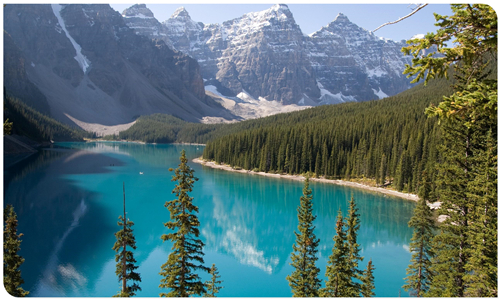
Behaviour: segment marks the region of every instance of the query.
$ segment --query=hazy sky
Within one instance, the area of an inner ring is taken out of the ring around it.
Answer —
[[[354,23],[361,27],[370,31],[387,22],[394,21],[410,13],[416,5],[404,4],[324,4],[302,4],[307,1],[296,2],[280,2],[287,4],[293,15],[296,22],[304,34],[311,34],[332,22],[339,13],[343,13]],[[227,4],[209,4],[205,1],[198,4],[188,4],[184,1],[169,2],[164,0],[162,4],[145,2],[147,6],[154,14],[157,19],[162,22],[169,18],[177,8],[184,6],[194,21],[207,23],[219,23],[239,17],[246,13],[260,11],[270,8],[274,4],[232,4],[237,2],[223,1]],[[409,18],[399,23],[384,27],[375,32],[376,36],[392,39],[397,41],[410,38],[416,34],[422,34],[436,30],[434,12],[443,15],[451,15],[450,4],[430,4]],[[113,8],[121,13],[124,9],[130,7],[135,3],[124,4],[112,3]]]

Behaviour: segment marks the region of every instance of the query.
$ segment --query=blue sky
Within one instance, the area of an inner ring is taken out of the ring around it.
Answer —
[[[365,4],[302,4],[306,1],[296,2],[280,2],[287,4],[300,28],[305,35],[316,31],[329,24],[340,13],[346,15],[351,21],[359,26],[368,30],[373,30],[382,24],[396,20],[410,13],[415,5],[405,4],[371,4],[365,0]],[[270,8],[274,3],[244,4],[234,4],[235,2],[226,2],[222,4],[205,4],[208,2],[200,2],[196,4],[187,4],[179,1],[175,2],[162,1],[169,4],[159,4],[155,1],[151,4],[145,3],[153,12],[156,18],[161,22],[169,18],[178,7],[184,6],[194,21],[206,23],[219,23],[239,17],[246,13],[264,10]],[[376,36],[392,39],[397,41],[410,38],[416,34],[422,34],[436,30],[434,12],[444,15],[451,15],[450,4],[430,4],[411,17],[393,25],[386,26],[375,32]],[[135,3],[124,4],[112,3],[113,8],[121,13],[124,9],[130,7]]]

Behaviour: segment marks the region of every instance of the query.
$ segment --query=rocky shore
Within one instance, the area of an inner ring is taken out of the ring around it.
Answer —
[[[389,195],[413,201],[418,201],[419,197],[414,194],[405,193],[378,187],[374,187],[354,182],[347,181],[341,180],[335,180],[320,178],[310,178],[310,181],[320,182],[334,184],[348,186],[358,188]],[[299,175],[276,174],[261,172],[257,172],[248,170],[240,169],[235,169],[228,165],[224,165],[216,164],[215,162],[203,160],[202,158],[196,158],[191,161],[199,164],[216,169],[220,169],[228,171],[242,173],[252,175],[257,175],[278,178],[296,180],[302,181],[306,177]]]

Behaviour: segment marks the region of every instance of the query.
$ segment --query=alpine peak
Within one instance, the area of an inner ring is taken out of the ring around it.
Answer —
[[[276,4],[272,6],[271,9],[274,10],[289,10],[288,6],[285,4]]]
[[[350,22],[347,16],[342,13],[339,13],[336,17],[334,21],[332,22]]]
[[[183,7],[179,7],[172,15],[170,18],[172,19],[177,18],[186,18],[190,19],[190,16],[187,10]]]
[[[154,15],[152,11],[148,8],[147,8],[145,4],[136,4],[126,9],[122,12],[122,16],[126,18],[129,17],[135,17],[150,18],[154,18]]]

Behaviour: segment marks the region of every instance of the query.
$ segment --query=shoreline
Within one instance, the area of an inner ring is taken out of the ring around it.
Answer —
[[[179,142],[171,143],[151,143],[145,142],[138,140],[112,140],[94,139],[86,138],[85,137],[84,142],[113,142],[128,143],[147,144],[156,145],[160,144],[171,145],[185,145],[202,146],[206,146],[206,144],[198,143]]]
[[[186,145],[201,146],[206,146],[206,144],[199,143],[195,143],[181,142],[175,142],[177,143],[172,143],[170,144],[177,145]]]
[[[414,194],[410,194],[382,188],[370,186],[354,182],[339,180],[319,178],[314,178],[312,177],[308,180],[324,183],[340,185],[358,188],[374,192],[376,192],[416,202],[420,198]],[[303,181],[306,177],[299,175],[290,175],[274,174],[262,172],[256,172],[248,170],[240,169],[235,169],[227,165],[219,165],[214,162],[210,161],[206,161],[201,158],[193,158],[192,162],[215,169],[219,169],[227,171],[240,173],[253,175],[257,175],[276,178]]]

